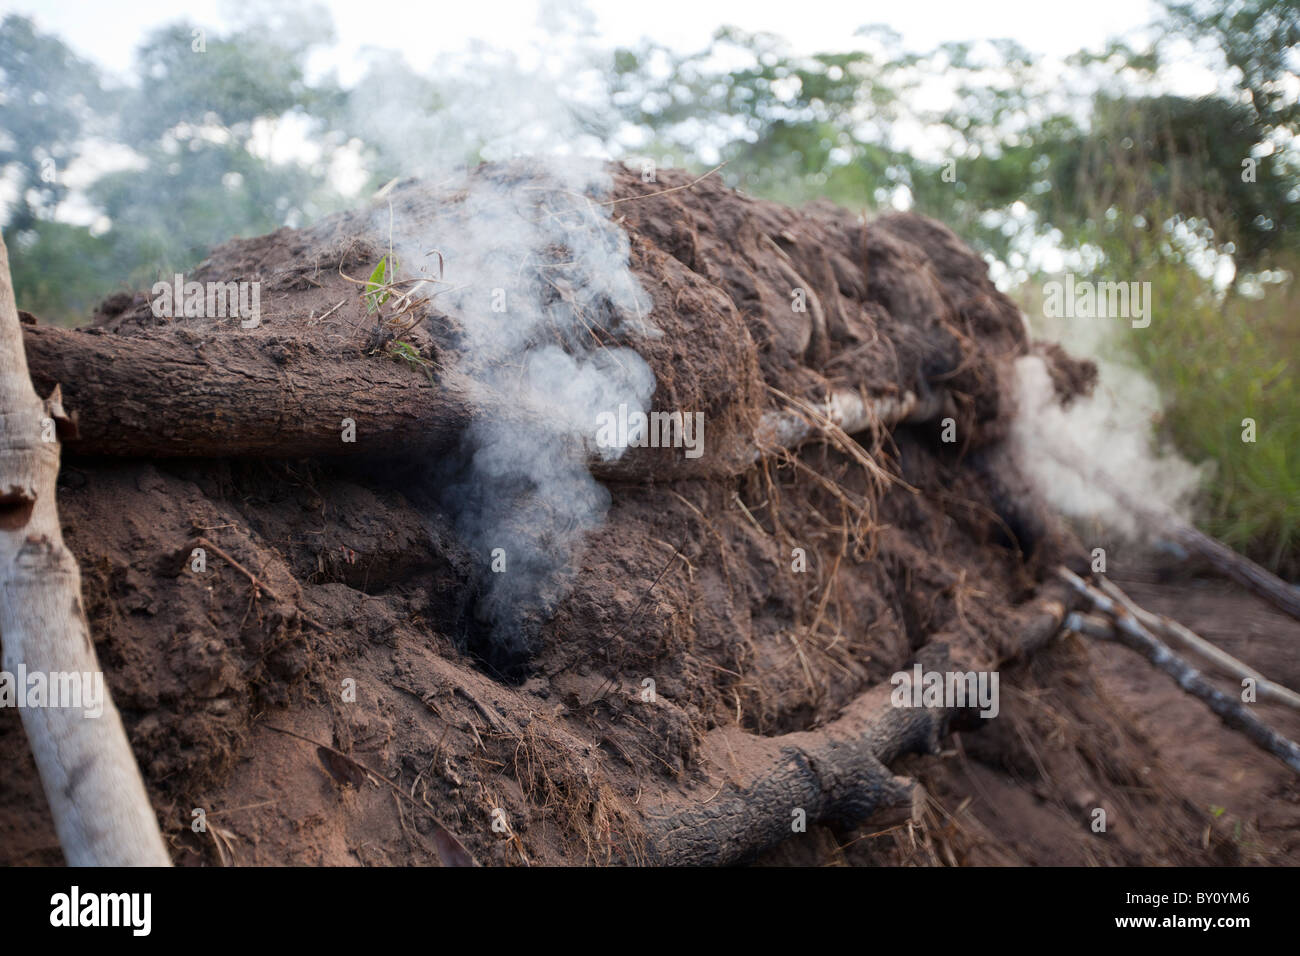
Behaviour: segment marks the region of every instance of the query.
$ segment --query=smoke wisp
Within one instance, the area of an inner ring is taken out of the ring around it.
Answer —
[[[649,318],[651,301],[630,270],[628,239],[600,202],[612,185],[605,166],[593,160],[549,158],[482,168],[442,180],[432,202],[394,202],[392,247],[401,270],[414,273],[436,254],[442,266],[437,307],[455,322],[457,370],[475,384],[479,408],[456,457],[435,469],[441,504],[484,569],[478,602],[465,636],[471,648],[499,677],[520,677],[537,629],[567,589],[585,534],[602,523],[610,502],[607,491],[591,477],[586,463],[593,454],[616,459],[624,449],[597,446],[598,414],[621,406],[647,411],[656,383],[651,369],[635,350],[622,342],[657,333]],[[405,188],[394,199],[409,199]]]
[[[1190,512],[1203,472],[1157,439],[1154,427],[1162,409],[1155,385],[1134,367],[1098,358],[1099,382],[1091,395],[1077,397],[1063,407],[1057,396],[1043,358],[1033,355],[1020,358],[1015,367],[1017,414],[1012,426],[1011,445],[1020,470],[1048,504],[1069,517],[1094,521],[1121,540],[1140,541],[1157,529],[1142,526],[1145,519],[1152,516],[1163,524],[1190,523]]]

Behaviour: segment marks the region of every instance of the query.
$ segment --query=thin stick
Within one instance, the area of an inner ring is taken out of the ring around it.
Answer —
[[[312,618],[293,602],[284,599],[228,553],[208,539],[199,536],[195,542],[200,546],[210,549],[235,569],[243,574],[252,584],[255,590],[263,593],[278,603],[289,604],[297,607],[300,618],[306,623],[325,633],[329,633],[328,628]]]
[[[1140,607],[1121,589],[1106,577],[1101,577],[1098,582],[1103,591],[1123,605],[1126,610],[1151,630],[1181,642],[1237,679],[1249,678],[1255,681],[1259,697],[1280,703],[1300,711],[1300,695],[1286,687],[1269,680],[1255,670],[1178,622]]]
[[[652,193],[604,201],[595,205],[612,206],[626,202],[646,199],[664,195],[692,188],[710,176],[722,169],[727,163],[724,161],[707,172],[686,184],[657,191]]]
[[[5,243],[0,237],[0,634],[0,670],[14,676],[20,667],[47,675],[52,691],[58,675],[78,677],[77,696],[81,696],[80,679],[103,678],[86,615],[78,564],[64,541],[57,503],[61,440],[70,424],[58,385],[44,401],[35,392],[27,361]],[[171,859],[118,711],[105,687],[98,712],[75,706],[44,705],[17,708],[66,861],[71,866],[168,866]],[[45,434],[45,427],[58,425],[54,435]]]
[[[1296,773],[1300,775],[1300,745],[1280,735],[1233,698],[1217,689],[1195,668],[1156,637],[1120,604],[1062,566],[1057,572],[1064,580],[1098,610],[1115,620],[1115,639],[1143,656],[1153,665],[1176,681],[1184,691],[1201,699],[1230,727],[1239,731],[1259,747],[1281,760]]]

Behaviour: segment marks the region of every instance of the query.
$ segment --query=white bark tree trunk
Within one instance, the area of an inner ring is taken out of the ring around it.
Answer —
[[[54,425],[65,420],[58,388],[46,402],[39,399],[30,381],[4,242],[0,238],[0,648],[0,668],[6,673],[11,702],[40,703],[29,691],[38,685],[30,679],[15,685],[20,675],[43,675],[51,681],[45,706],[21,706],[20,713],[67,861],[72,865],[171,865],[168,854],[118,713],[103,682],[82,603],[79,568],[63,542],[56,504],[56,482],[61,452]],[[102,713],[94,717],[94,701],[81,700],[81,706],[50,706],[61,680],[72,681],[75,673],[87,689],[102,688]]]

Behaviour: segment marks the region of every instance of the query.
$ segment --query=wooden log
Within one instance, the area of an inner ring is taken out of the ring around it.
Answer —
[[[892,428],[902,424],[911,424],[934,420],[945,414],[955,415],[951,398],[946,391],[937,390],[922,398],[909,390],[896,396],[871,398],[847,389],[833,390],[818,406],[796,399],[793,410],[775,410],[764,413],[755,434],[753,454],[755,462],[770,448],[792,449],[832,427],[851,435],[876,427]]]
[[[453,447],[475,414],[519,414],[493,407],[495,397],[451,371],[431,379],[422,371],[383,356],[370,356],[345,345],[334,346],[259,330],[219,331],[169,327],[131,335],[24,325],[23,332],[32,378],[39,388],[62,387],[66,404],[76,416],[77,435],[68,442],[69,453],[129,457],[308,457],[361,454],[378,457],[433,453]],[[847,433],[926,420],[950,409],[951,400],[942,391],[920,399],[910,392],[871,398],[850,390],[835,390],[821,402],[765,412],[753,435],[720,435],[699,462],[683,458],[666,468],[657,460],[651,476],[669,478],[740,473],[775,450],[795,448],[835,427]],[[628,449],[620,460],[590,462],[594,475],[610,481],[643,478],[640,449]],[[344,441],[344,419],[354,422],[355,442]]]
[[[820,730],[764,739],[734,729],[710,734],[705,751],[740,754],[744,766],[754,768],[742,782],[732,784],[711,800],[691,801],[663,818],[649,820],[654,862],[671,865],[724,865],[740,861],[790,838],[795,823],[854,823],[886,808],[912,807],[912,782],[892,775],[886,764],[904,753],[934,752],[946,726],[947,712],[934,708],[894,708],[890,702],[891,687],[874,688],[854,701],[838,719]]]
[[[1300,588],[1286,582],[1253,561],[1192,526],[1179,522],[1173,528],[1173,535],[1180,544],[1204,558],[1219,572],[1266,600],[1295,619],[1300,620]]]
[[[0,636],[3,666],[11,692],[25,699],[19,711],[67,862],[71,865],[169,865],[170,860],[124,729],[103,681],[82,602],[79,568],[63,541],[56,503],[56,481],[60,462],[59,423],[67,424],[56,387],[49,400],[40,401],[29,376],[4,242],[0,238]],[[30,698],[29,691],[39,685],[19,675],[41,675],[49,695],[58,687],[59,700]]]
[[[902,818],[913,813],[918,797],[913,780],[891,774],[887,765],[906,753],[935,753],[955,710],[943,707],[894,707],[891,701],[892,685],[873,687],[850,703],[835,720],[820,729],[762,738],[733,727],[711,731],[701,744],[706,760],[724,773],[735,764],[748,768],[744,779],[698,785],[690,793],[650,805],[646,816],[651,862],[670,865],[724,865],[740,862],[791,837],[797,811],[806,823],[854,824],[865,819]],[[1037,598],[1019,609],[1015,631],[998,642],[1003,661],[1024,658],[1047,644],[1061,629],[1066,615],[1082,601],[1069,588],[1049,582]],[[946,650],[933,644],[922,649],[920,659],[927,670],[947,669]]]
[[[69,442],[70,454],[142,457],[301,457],[362,454],[380,456],[451,447],[469,422],[469,401],[459,381],[446,377],[434,382],[424,371],[384,356],[367,356],[354,347],[314,342],[259,330],[205,331],[170,326],[136,336],[39,326],[22,327],[33,382],[42,390],[61,385],[66,406],[76,415],[77,437]],[[344,441],[344,419],[354,422],[355,441]]]
[[[1300,621],[1300,588],[1283,580],[1245,556],[1189,524],[1171,511],[1151,507],[1138,502],[1101,469],[1081,466],[1087,458],[1079,448],[1073,447],[1069,458],[1059,452],[1048,452],[1062,466],[1076,470],[1087,480],[1100,488],[1150,533],[1167,535],[1188,550],[1206,559],[1218,572],[1240,584],[1294,618]],[[1067,440],[1058,436],[1055,440],[1058,444],[1066,444]]]

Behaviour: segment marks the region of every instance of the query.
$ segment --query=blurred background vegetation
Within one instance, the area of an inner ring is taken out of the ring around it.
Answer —
[[[1300,323],[1296,322],[1300,183],[1297,90],[1300,0],[1166,0],[1150,45],[1136,50],[1121,42],[1070,58],[1064,75],[1010,40],[955,43],[917,54],[885,27],[866,27],[847,51],[796,56],[777,36],[720,28],[707,48],[687,54],[648,42],[624,49],[576,48],[575,74],[598,78],[560,104],[585,141],[609,155],[707,170],[723,162],[726,181],[753,194],[795,203],[822,197],[864,212],[906,207],[944,220],[987,257],[994,276],[1035,322],[1047,273],[1069,270],[1097,281],[1150,281],[1154,295],[1153,323],[1092,344],[1108,359],[1141,369],[1159,388],[1165,404],[1158,431],[1189,459],[1211,465],[1200,518],[1205,529],[1288,576],[1300,573]],[[465,106],[535,81],[486,49],[421,76],[395,58],[375,57],[365,77],[349,86],[308,71],[309,56],[334,38],[320,10],[285,6],[272,24],[256,19],[203,37],[204,55],[195,56],[193,25],[179,21],[148,34],[137,48],[133,77],[112,79],[28,19],[10,15],[0,25],[0,171],[9,196],[4,223],[19,304],[50,322],[83,323],[103,297],[191,267],[225,239],[301,225],[354,202],[395,175],[425,173],[411,156],[493,159],[510,103],[494,111]],[[1175,49],[1209,57],[1224,77],[1218,95],[1190,98],[1169,94],[1159,80]],[[1242,418],[1258,422],[1258,443],[1242,444]],[[936,81],[951,95],[927,95]]]

